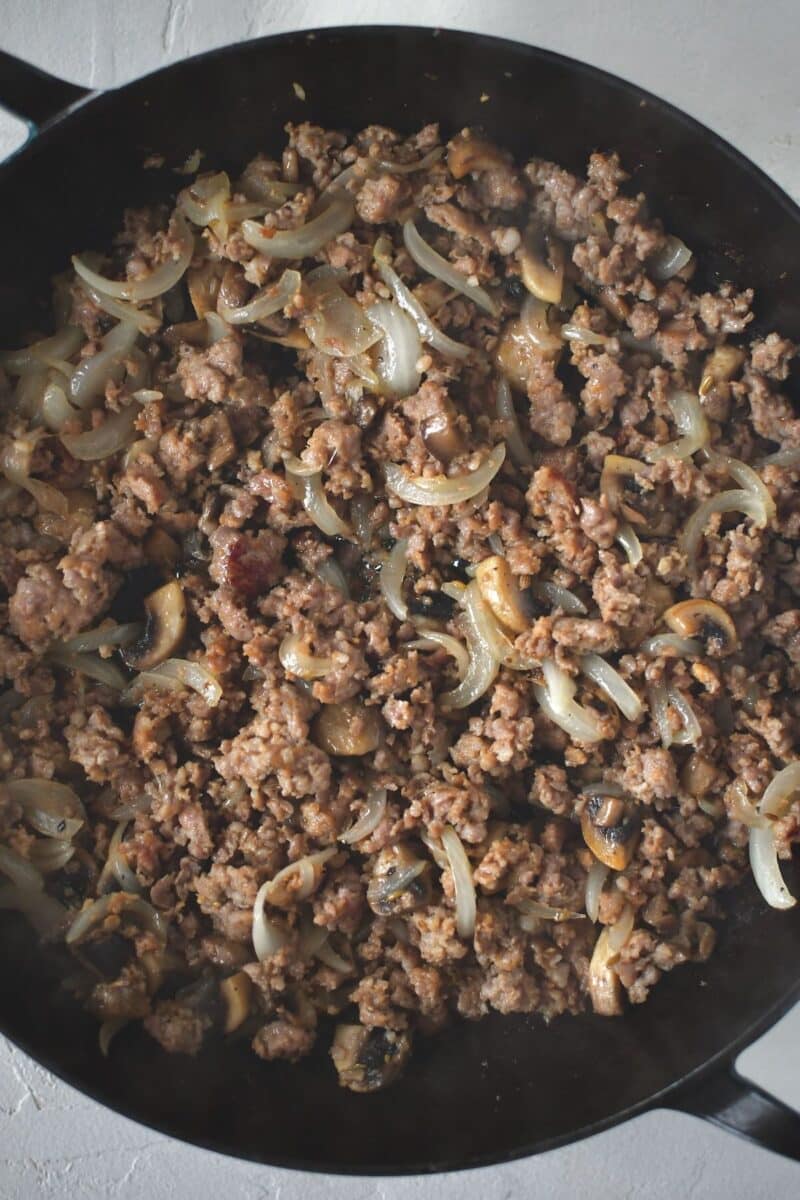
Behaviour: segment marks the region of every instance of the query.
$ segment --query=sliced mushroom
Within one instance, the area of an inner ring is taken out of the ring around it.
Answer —
[[[693,752],[687,760],[681,772],[681,783],[690,795],[697,797],[705,797],[717,778],[717,771],[714,765],[709,759],[697,752]]]
[[[510,630],[517,634],[525,632],[530,626],[530,619],[526,613],[519,588],[507,561],[501,556],[493,555],[479,563],[476,569],[476,576],[480,593],[499,621]]]
[[[146,537],[143,548],[147,561],[160,568],[166,576],[174,575],[181,558],[181,549],[177,542],[163,529],[156,527]]]
[[[581,817],[581,828],[585,844],[601,862],[615,870],[624,870],[630,862],[637,844],[640,827],[638,815],[630,804],[620,797],[603,795],[593,795],[587,801]]]
[[[370,907],[378,916],[387,916],[410,911],[429,902],[431,891],[429,864],[426,860],[420,860],[407,845],[401,843],[383,849],[377,857],[367,891],[367,899]]]
[[[454,408],[449,407],[444,411],[438,412],[424,419],[420,426],[421,437],[426,447],[433,456],[443,463],[448,463],[465,452],[466,446],[463,434],[457,423],[457,415]]]
[[[240,971],[226,979],[220,984],[220,991],[225,1011],[223,1030],[226,1034],[232,1033],[245,1021],[249,1014],[253,985],[249,976],[245,971]]]
[[[701,396],[705,396],[717,384],[729,382],[741,367],[745,359],[745,352],[738,347],[727,345],[722,345],[715,348],[706,359],[699,391]]]
[[[376,749],[381,742],[382,724],[377,707],[367,707],[358,700],[354,699],[337,704],[324,705],[315,722],[315,738],[317,745],[327,753],[336,756],[363,756]]]
[[[216,310],[222,268],[221,263],[211,260],[198,267],[189,269],[186,277],[190,299],[197,317],[201,319],[209,312]]]
[[[500,168],[508,164],[508,156],[491,142],[473,135],[468,128],[451,140],[448,147],[447,165],[454,178],[460,179],[470,173]]]
[[[203,318],[174,324],[166,328],[162,335],[162,339],[169,347],[174,349],[183,342],[198,348],[205,348],[209,342],[209,325]]]
[[[589,992],[595,1014],[605,1016],[614,1016],[621,1015],[623,1011],[622,1000],[622,986],[618,976],[612,966],[618,957],[618,953],[613,952],[609,942],[610,932],[609,927],[604,927],[597,940],[590,963],[589,972]]]
[[[646,518],[626,502],[624,479],[633,479],[638,475],[647,477],[647,465],[639,460],[614,454],[610,454],[605,457],[600,480],[600,495],[605,495],[612,511],[634,524],[642,526],[647,523]]]
[[[409,1033],[399,1033],[383,1028],[370,1029],[356,1024],[340,1024],[336,1028],[331,1049],[331,1055],[342,1086],[359,1093],[367,1093],[377,1091],[393,1082],[400,1074],[411,1053],[411,1039]]]
[[[545,303],[557,305],[561,303],[563,289],[565,257],[563,246],[554,240],[536,224],[532,224],[527,229],[518,254],[523,282],[530,293]]]
[[[495,363],[500,371],[517,391],[527,394],[528,381],[536,363],[541,361],[541,355],[527,334],[520,318],[515,318],[507,322],[501,334],[495,353]]]
[[[703,643],[708,654],[714,657],[723,657],[735,651],[738,645],[738,638],[735,625],[731,617],[720,605],[708,600],[694,599],[681,602],[670,607],[663,615],[664,622],[675,632],[684,637],[699,638]]]
[[[140,671],[149,670],[175,654],[185,634],[187,614],[183,592],[179,581],[171,581],[144,598],[144,605],[147,616],[145,628],[141,638],[123,654],[126,664],[133,669]]]

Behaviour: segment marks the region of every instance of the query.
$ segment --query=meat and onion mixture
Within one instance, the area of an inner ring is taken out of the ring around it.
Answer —
[[[779,865],[800,839],[800,554],[800,421],[782,390],[795,348],[777,333],[749,341],[752,291],[693,289],[695,258],[628,190],[616,155],[593,153],[584,179],[536,157],[523,165],[470,129],[445,142],[434,124],[409,137],[374,125],[355,135],[291,125],[280,162],[259,154],[238,176],[201,171],[170,206],[128,212],[111,249],[82,253],[54,283],[54,324],[0,357],[2,506],[0,906],[22,911],[45,941],[69,955],[68,983],[99,1022],[102,1051],[127,1022],[137,1022],[167,1050],[195,1054],[211,1039],[246,1039],[261,1059],[300,1059],[322,1031],[343,1086],[370,1092],[398,1076],[417,1036],[489,1012],[621,1014],[675,967],[712,954],[726,893],[751,872],[769,906],[794,905]]]

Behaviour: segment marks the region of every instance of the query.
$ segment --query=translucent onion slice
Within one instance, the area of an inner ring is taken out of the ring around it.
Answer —
[[[701,643],[694,639],[686,638],[674,633],[663,633],[652,636],[641,643],[640,648],[641,652],[651,656],[668,655],[683,657],[699,656],[704,652]]]
[[[71,420],[76,416],[76,410],[70,405],[63,387],[51,381],[45,388],[42,398],[42,417],[47,428],[53,432],[58,432]]]
[[[323,850],[291,862],[279,872],[261,888],[264,902],[281,907],[288,907],[309,897],[314,889],[321,875],[320,868],[339,851],[335,845]],[[297,885],[292,884],[297,879]]]
[[[585,909],[588,917],[594,924],[598,921],[600,900],[603,889],[611,869],[605,864],[595,859],[587,875],[585,894]]]
[[[97,882],[96,888],[98,895],[107,891],[111,883],[111,875],[119,881],[124,890],[130,891],[134,894],[140,890],[137,878],[126,863],[122,864],[124,869],[118,872],[119,858],[119,848],[123,839],[129,823],[126,818],[117,823],[109,843],[107,858]],[[123,879],[132,884],[131,888],[127,886]]]
[[[440,702],[444,710],[460,709],[468,706],[484,695],[495,679],[499,669],[500,660],[493,651],[482,627],[480,612],[483,602],[474,580],[465,590],[465,609],[463,619],[469,657],[468,668],[457,687],[441,695]]]
[[[678,273],[692,259],[692,253],[681,239],[671,235],[666,238],[664,246],[654,255],[649,260],[648,267],[650,275],[658,281],[666,281]]]
[[[330,557],[318,565],[315,569],[315,573],[320,580],[330,586],[335,588],[341,592],[345,599],[350,599],[350,588],[341,566],[335,558]]]
[[[540,299],[530,294],[526,296],[521,311],[521,318],[522,328],[530,342],[539,350],[550,353],[560,350],[563,344],[561,338],[551,330],[548,319],[547,307]]]
[[[710,517],[716,513],[739,512],[751,518],[757,528],[763,528],[767,523],[768,518],[763,502],[750,491],[743,489],[732,489],[712,496],[702,502],[689,518],[679,538],[679,546],[686,555],[691,568],[696,566],[698,549]]]
[[[64,648],[69,651],[79,653],[95,651],[104,646],[130,646],[142,632],[142,625],[137,623],[126,623],[97,628],[80,633],[64,642]]]
[[[774,500],[769,490],[763,482],[757,472],[748,464],[736,458],[714,452],[708,452],[708,458],[710,463],[714,465],[724,467],[732,478],[745,490],[752,493],[754,497],[762,503],[767,521],[775,520],[776,508]]]
[[[562,325],[559,331],[561,338],[571,341],[578,341],[586,345],[595,346],[605,346],[611,339],[607,336],[571,322]]]
[[[201,227],[209,225],[212,221],[224,219],[227,204],[231,194],[230,180],[226,172],[219,172],[196,179],[188,188],[180,192],[177,201],[177,206],[191,222]]]
[[[33,497],[38,507],[45,512],[52,512],[62,516],[67,514],[69,506],[67,498],[59,489],[42,481],[31,478],[28,472],[35,443],[34,436],[29,439],[17,439],[6,444],[0,455],[0,470],[10,484],[25,490]]]
[[[404,581],[407,565],[408,539],[399,539],[381,565],[379,584],[381,592],[390,610],[398,620],[403,621],[408,620],[408,606],[402,594]]]
[[[165,293],[178,283],[190,264],[194,251],[194,237],[183,215],[177,211],[172,218],[179,240],[177,257],[167,260],[152,270],[148,276],[139,279],[119,281],[108,279],[94,271],[78,256],[72,257],[72,263],[77,275],[85,282],[111,298],[132,301],[138,303],[152,299]]]
[[[344,974],[348,974],[352,972],[353,968],[352,963],[348,961],[336,952],[330,942],[329,936],[327,937],[320,947],[315,953],[315,957],[321,962],[337,972]]]
[[[444,475],[429,477],[408,475],[402,466],[392,463],[386,464],[385,473],[387,488],[407,503],[426,506],[437,506],[461,503],[475,497],[490,484],[500,469],[505,458],[505,444],[498,444],[490,453],[483,464],[475,470],[458,476],[449,477]]]
[[[685,460],[701,449],[708,445],[710,435],[707,421],[698,396],[692,392],[675,390],[670,393],[668,400],[676,425],[682,436],[677,440],[658,446],[646,454],[647,461],[654,462],[669,458]]]
[[[218,301],[218,312],[225,322],[235,325],[249,323],[263,319],[281,311],[290,304],[301,288],[302,280],[300,273],[295,270],[285,270],[277,282],[262,288],[246,305],[239,307],[231,306],[222,300]]]
[[[367,318],[379,327],[383,335],[375,350],[375,363],[377,374],[386,391],[391,395],[402,398],[413,394],[418,390],[421,376],[416,366],[422,354],[422,343],[416,322],[395,303],[379,299],[366,310]]]
[[[642,561],[643,555],[642,545],[635,531],[630,523],[624,522],[618,526],[615,540],[623,549],[630,564],[636,566]]]
[[[198,662],[175,658],[166,660],[150,671],[141,673],[142,677],[147,676],[148,682],[154,678],[175,681],[197,692],[205,701],[209,707],[216,707],[222,697],[223,688],[217,677],[205,666]]]
[[[79,408],[87,408],[103,393],[110,379],[118,383],[123,377],[125,359],[130,356],[139,336],[139,330],[134,322],[120,321],[102,340],[100,350],[92,356],[84,359],[75,369],[69,383],[71,400]]]
[[[470,285],[466,276],[440,255],[422,238],[412,220],[408,219],[403,226],[403,236],[405,247],[412,258],[421,269],[444,283],[449,287],[470,299],[491,316],[496,316],[498,312],[497,304],[482,287]]]
[[[732,798],[729,807],[730,816],[750,828],[770,829],[770,823],[767,817],[762,814],[751,800],[747,792],[745,784],[740,780],[736,780],[731,784],[730,791]]]
[[[329,267],[320,267],[311,272],[305,279],[304,292],[307,306],[303,317],[303,327],[310,340],[317,349],[329,356],[351,358],[362,354],[382,338],[381,331],[368,317],[364,309],[342,289],[338,281],[339,272]]]
[[[22,807],[26,820],[35,831],[49,837],[69,840],[84,826],[85,812],[78,796],[71,788],[47,779],[32,778],[21,780],[10,780],[3,785],[8,795]]]
[[[508,381],[504,376],[499,376],[496,385],[496,407],[498,418],[504,423],[504,437],[512,462],[519,467],[531,467],[535,464],[533,454],[523,438],[513,401],[511,390]]]
[[[445,356],[465,360],[472,353],[471,348],[451,338],[439,329],[407,286],[385,258],[379,255],[376,247],[376,262],[381,279],[391,291],[397,304],[410,315],[417,325],[422,340]]]
[[[351,226],[355,213],[354,200],[344,189],[330,192],[319,202],[317,214],[299,228],[281,231],[267,230],[252,220],[243,220],[241,227],[242,237],[254,248],[267,257],[287,259],[301,259],[314,255],[335,237],[345,232]]]
[[[133,324],[141,334],[151,336],[158,331],[162,323],[161,319],[154,314],[139,309],[134,305],[107,295],[85,282],[83,286],[87,295],[98,308],[122,322]]]
[[[115,1037],[129,1022],[128,1018],[119,1017],[104,1021],[100,1026],[98,1037],[98,1046],[104,1058],[108,1057],[112,1041]]]
[[[99,461],[109,457],[128,446],[135,438],[135,424],[140,412],[140,406],[135,403],[107,417],[103,424],[79,434],[61,434],[60,439],[73,458],[85,462]]]
[[[369,793],[362,815],[346,831],[339,835],[339,841],[348,845],[352,845],[369,837],[379,826],[385,815],[387,807],[387,792],[385,788],[373,788]]]
[[[602,739],[602,733],[596,717],[585,710],[571,697],[574,692],[574,684],[566,677],[572,689],[572,693],[554,673],[565,676],[564,672],[553,663],[545,662],[543,666],[547,686],[532,685],[535,697],[546,716],[576,741],[587,743],[593,743]]]
[[[54,646],[48,652],[48,659],[59,666],[75,671],[111,688],[120,691],[126,687],[128,680],[123,671],[114,663],[95,654],[74,652],[63,646]]]
[[[456,638],[444,632],[425,628],[418,639],[408,643],[408,649],[428,649],[439,647],[445,650],[455,659],[458,674],[459,682],[465,678],[470,664],[470,655],[465,645]]]
[[[427,169],[442,158],[445,147],[439,146],[434,148],[421,158],[414,161],[401,163],[386,159],[377,160],[377,167],[382,171],[396,175],[405,175]]]
[[[545,920],[560,923],[568,921],[585,919],[585,914],[564,908],[559,908],[534,900],[526,899],[518,902],[517,907],[522,915],[520,919],[520,927],[529,932],[539,932],[539,921]]]
[[[22,376],[38,372],[51,361],[68,359],[77,351],[84,341],[84,336],[81,330],[73,325],[67,325],[53,336],[38,341],[18,350],[0,352],[0,365],[8,374]]]
[[[43,838],[36,841],[30,848],[31,862],[42,874],[49,874],[61,870],[74,857],[75,847],[66,839]]]
[[[312,656],[305,648],[298,634],[287,634],[283,639],[279,647],[278,654],[279,660],[286,671],[302,679],[313,679],[322,678],[333,670],[335,665],[334,658],[328,657]]]
[[[57,901],[45,892],[11,884],[0,887],[0,909],[14,910],[22,913],[41,937],[51,937],[60,932],[68,918],[67,910]]]
[[[800,465],[800,447],[795,446],[781,447],[781,449],[761,458],[758,465],[762,468],[770,465],[778,467],[791,468]]]
[[[259,890],[255,899],[253,913],[252,940],[257,959],[262,962],[276,954],[286,944],[287,935],[281,927],[267,918],[264,908],[267,891],[272,881],[267,881]]]
[[[586,615],[589,611],[581,599],[568,589],[549,581],[542,581],[535,579],[531,583],[529,589],[533,597],[548,603],[554,607],[559,607],[566,613],[572,615]]]
[[[630,721],[636,721],[641,716],[643,709],[642,701],[613,666],[598,654],[585,654],[580,661],[581,669],[616,705]]]
[[[513,643],[501,627],[497,617],[482,593],[479,582],[475,581],[468,585],[463,595],[463,603],[479,635],[499,664],[506,663],[513,667]]]
[[[319,529],[328,536],[338,536],[351,540],[353,536],[351,529],[330,504],[323,489],[321,470],[308,475],[301,475],[292,471],[287,462],[286,467],[286,480],[294,484],[296,492],[306,512]]]
[[[702,737],[702,730],[690,702],[686,698],[676,687],[667,685],[659,681],[651,687],[649,695],[651,713],[661,736],[663,746],[668,749],[672,744],[695,744]],[[678,732],[673,730],[669,717],[670,706],[681,717],[682,727]]]
[[[134,918],[139,925],[156,935],[162,942],[167,940],[167,924],[163,915],[140,896],[121,892],[115,892],[106,894],[82,909],[68,930],[65,939],[67,945],[74,945],[82,941],[93,928],[104,921],[113,905],[113,911]],[[120,909],[120,896],[124,902]]]
[[[441,843],[447,857],[454,884],[456,912],[456,925],[459,937],[470,940],[474,935],[476,915],[476,896],[472,869],[460,838],[452,827],[445,826],[441,835]]]
[[[7,846],[0,844],[0,872],[18,887],[34,891],[41,891],[44,886],[44,880],[41,873],[34,864]]]
[[[764,898],[771,907],[784,910],[794,907],[797,902],[786,886],[780,870],[773,828],[752,828],[749,837],[749,850],[751,866],[756,883]],[[800,762],[795,761],[784,768],[775,775],[766,789],[759,804],[759,814],[767,818],[776,818],[783,815],[788,801],[800,790]]]

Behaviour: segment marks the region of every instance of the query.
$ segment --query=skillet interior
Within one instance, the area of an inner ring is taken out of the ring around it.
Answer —
[[[142,171],[144,154],[157,149],[174,166],[199,145],[211,166],[234,168],[259,149],[278,150],[285,120],[313,119],[330,127],[357,128],[372,120],[410,130],[438,118],[446,134],[477,123],[520,156],[541,154],[580,172],[592,148],[618,149],[636,187],[648,193],[652,208],[698,252],[710,284],[725,279],[757,287],[758,328],[775,328],[800,341],[800,212],[757,170],[703,128],[641,91],[578,63],[516,44],[463,33],[361,28],[265,39],[177,65],[93,102],[51,130],[0,173],[0,315],[5,343],[32,320],[37,296],[47,295],[47,278],[74,250],[102,246],[117,226],[122,207],[169,195],[184,182],[170,170]],[[196,1060],[165,1056],[145,1034],[124,1031],[106,1062],[96,1050],[96,1024],[58,996],[58,965],[37,952],[22,922],[11,916],[2,929],[5,969],[0,975],[0,1027],[48,1066],[110,1106],[182,1138],[245,1157],[314,1169],[391,1172],[467,1166],[542,1150],[618,1120],[745,1041],[786,1007],[799,988],[800,910],[784,916],[768,912],[752,890],[736,895],[737,913],[710,964],[680,969],[622,1021],[567,1017],[548,1028],[527,1018],[495,1018],[457,1026],[420,1048],[404,1078],[387,1093],[365,1098],[340,1090],[323,1050],[296,1066],[260,1063],[245,1046],[215,1047]],[[305,104],[294,95],[294,80],[306,87]]]

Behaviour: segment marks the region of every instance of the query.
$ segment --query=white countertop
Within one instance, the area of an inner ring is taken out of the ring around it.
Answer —
[[[60,1082],[0,1038],[0,1200],[53,1200],[67,1196],[88,1200],[136,1200],[170,1195],[175,1200],[210,1200],[222,1194],[240,1200],[452,1200],[465,1196],[504,1200],[525,1194],[548,1200],[626,1200],[789,1200],[800,1196],[800,1168],[691,1118],[667,1112],[649,1114],[600,1136],[538,1158],[464,1174],[397,1180],[349,1180],[258,1167],[191,1148],[112,1114]],[[796,0],[772,0],[757,6],[746,0],[605,0],[571,0],[566,4],[539,3],[535,0],[428,0],[421,23],[474,29],[542,45],[609,69],[658,93],[722,133],[800,199],[800,89],[797,71],[800,7]],[[401,9],[394,0],[93,0],[0,0],[0,46],[64,78],[95,87],[108,87],[213,46],[289,29],[345,23],[391,23]],[[800,1005],[740,1058],[739,1071],[790,1104],[800,1108]],[[19,129],[0,112],[0,156],[15,144]]]

